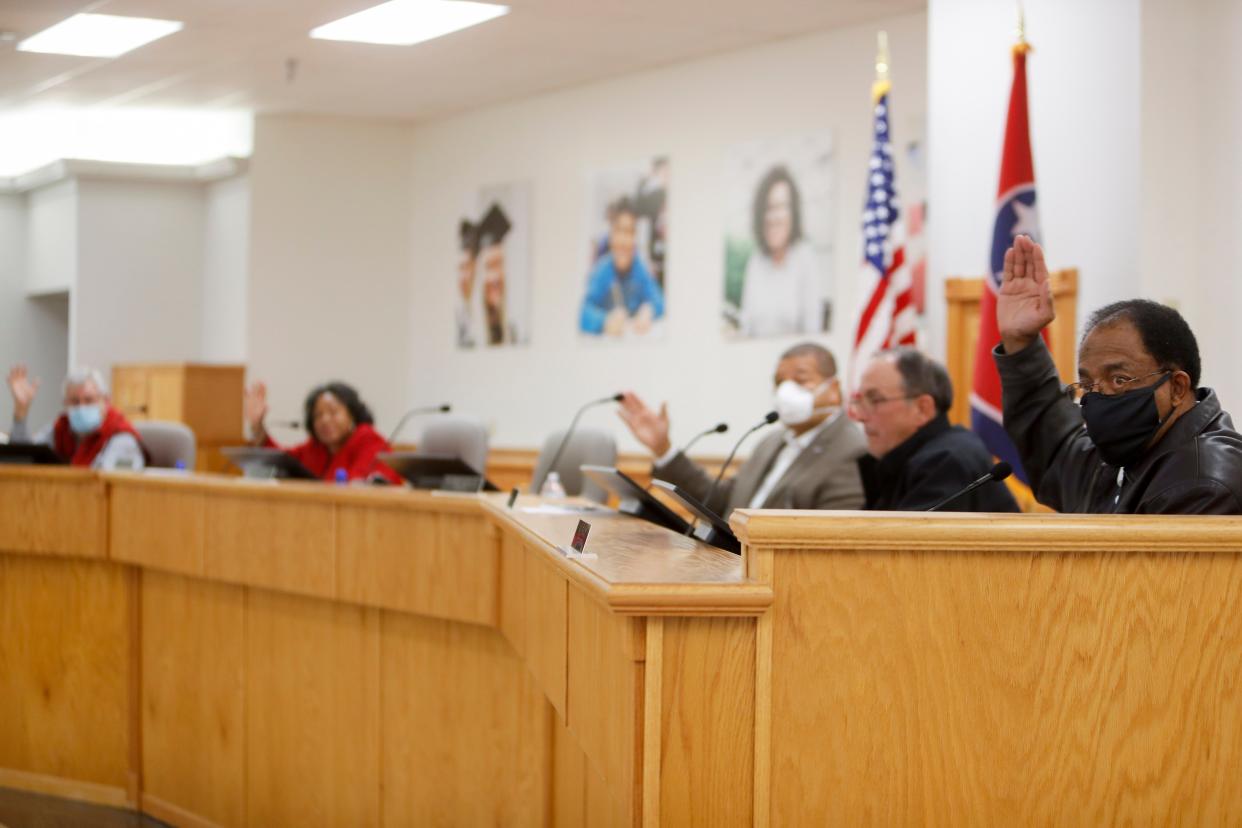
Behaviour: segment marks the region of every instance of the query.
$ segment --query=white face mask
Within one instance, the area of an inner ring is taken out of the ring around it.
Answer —
[[[775,391],[773,405],[782,423],[787,426],[797,426],[805,423],[818,414],[832,411],[832,407],[815,408],[815,399],[830,384],[831,380],[826,380],[814,389],[808,389],[791,380],[785,380],[778,385]]]

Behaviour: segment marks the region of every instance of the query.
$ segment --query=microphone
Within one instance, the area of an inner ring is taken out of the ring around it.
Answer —
[[[961,497],[994,480],[998,482],[1002,481],[1012,474],[1012,468],[1009,463],[1002,461],[997,463],[983,476],[971,483],[963,489],[940,501],[926,510],[930,512],[939,510],[946,505]]]
[[[702,432],[696,435],[681,449],[681,453],[686,454],[692,446],[702,438],[714,433],[724,433],[728,431],[728,423],[721,422],[713,427]]]
[[[304,423],[296,419],[282,420],[264,420],[265,427],[270,426],[289,429],[295,429],[300,430],[304,429]]]
[[[388,441],[391,444],[395,443],[395,439],[409,419],[414,416],[422,414],[435,413],[447,413],[451,411],[451,404],[444,404],[429,406],[422,406],[411,409],[402,416],[398,423],[389,436]]]
[[[536,483],[532,480],[532,492],[536,493],[540,491],[548,476],[555,469],[556,465],[576,427],[581,415],[590,408],[612,402],[620,402],[623,398],[623,394],[617,392],[616,394],[590,401],[584,405],[576,412],[551,459],[541,479]]]
[[[754,432],[766,426],[776,422],[779,418],[779,414],[775,411],[769,411],[760,422],[748,429],[734,445],[703,500],[704,505],[711,509],[711,499],[715,492],[734,456],[744,441]]]

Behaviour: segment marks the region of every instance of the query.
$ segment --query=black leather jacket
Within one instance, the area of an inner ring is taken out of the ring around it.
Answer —
[[[1038,502],[1065,513],[1242,514],[1242,440],[1212,389],[1198,388],[1196,405],[1181,416],[1134,467],[1123,469],[1105,463],[1086,432],[1079,406],[1064,393],[1050,354],[1041,338],[1017,354],[1006,354],[999,345],[993,352],[1002,383],[1004,424],[1020,455]]]

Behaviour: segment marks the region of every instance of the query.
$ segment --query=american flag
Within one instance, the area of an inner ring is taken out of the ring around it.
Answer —
[[[873,86],[874,142],[869,162],[867,194],[863,212],[863,273],[865,282],[870,285],[870,294],[859,315],[851,359],[852,380],[855,385],[866,361],[876,352],[892,347],[916,344],[916,314],[912,274],[906,260],[905,238],[895,184],[895,176],[889,114],[889,81],[881,79]]]

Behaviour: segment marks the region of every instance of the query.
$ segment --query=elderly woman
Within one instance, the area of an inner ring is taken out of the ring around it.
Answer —
[[[794,179],[785,166],[771,168],[758,185],[752,209],[752,222],[757,251],[749,257],[745,271],[739,317],[740,334],[753,337],[817,333],[823,330],[821,284],[813,252],[803,237],[801,198]]]
[[[329,382],[312,389],[304,402],[304,426],[310,438],[299,445],[287,448],[278,446],[267,433],[264,422],[268,410],[266,384],[256,381],[245,391],[244,413],[256,445],[283,449],[316,476],[329,481],[338,480],[338,473],[343,470],[346,479],[366,479],[376,475],[394,483],[400,483],[402,478],[376,458],[379,454],[390,450],[390,445],[374,427],[372,414],[353,387],[341,382]]]
[[[50,446],[64,461],[75,465],[104,470],[118,469],[142,469],[146,463],[145,451],[136,431],[122,413],[111,405],[108,385],[99,370],[85,368],[69,373],[63,384],[63,410],[55,422],[42,428],[31,437],[27,428],[26,418],[39,386],[39,379],[30,377],[25,366],[19,364],[11,369],[8,375],[8,384],[13,400],[13,421],[9,438],[12,443],[38,443]]]

